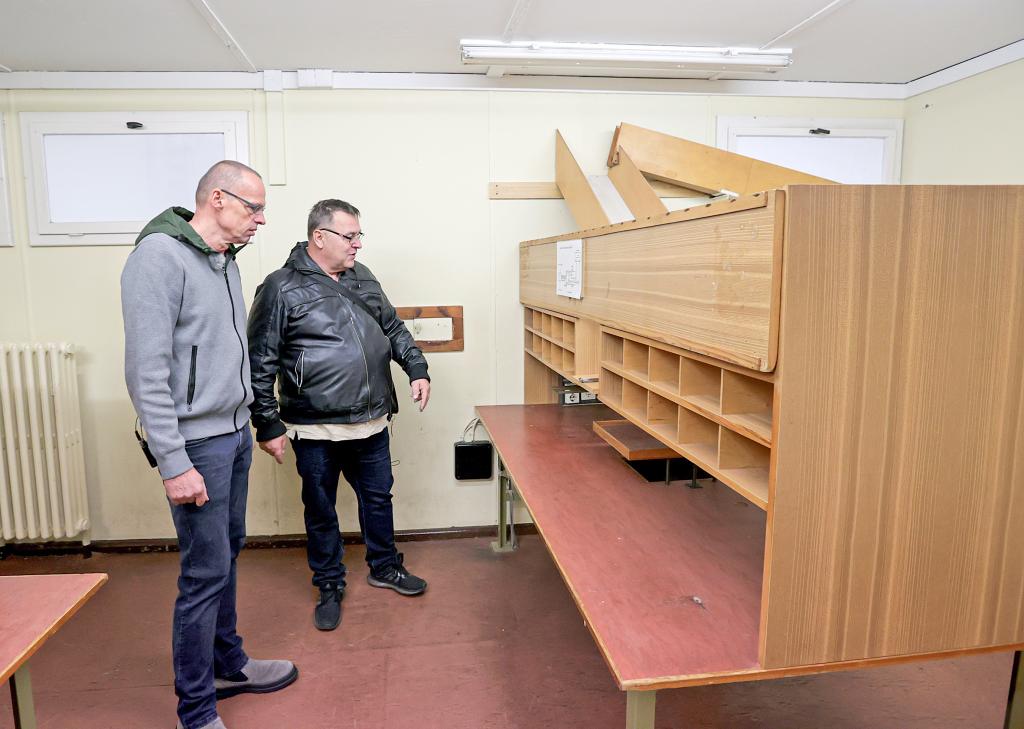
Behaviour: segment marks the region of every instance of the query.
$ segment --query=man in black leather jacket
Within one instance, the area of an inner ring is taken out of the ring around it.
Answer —
[[[291,439],[302,484],[308,561],[320,594],[314,613],[315,626],[330,631],[339,625],[346,573],[335,505],[339,475],[343,474],[356,493],[369,570],[368,583],[407,595],[423,594],[427,582],[409,573],[395,545],[391,493],[393,482],[387,423],[399,407],[390,370],[392,358],[402,366],[410,380],[413,399],[423,411],[431,394],[426,360],[369,269],[355,260],[362,240],[358,209],[342,200],[322,200],[312,207],[307,223],[307,240],[296,244],[283,267],[269,275],[257,291],[249,318],[248,331],[254,400],[251,410],[260,448],[282,463],[287,439]],[[279,387],[279,402],[274,393],[275,379]]]

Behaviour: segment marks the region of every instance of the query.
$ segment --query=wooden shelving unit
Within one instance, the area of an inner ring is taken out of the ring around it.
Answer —
[[[526,307],[525,404],[549,403],[559,374],[595,390],[633,437],[615,437],[595,426],[620,454],[639,452],[623,442],[650,439],[685,457],[726,485],[699,489],[639,489],[581,439],[568,422],[586,415],[530,406],[487,415],[498,446],[522,454],[511,467],[525,485],[522,495],[583,613],[627,697],[628,726],[654,729],[652,689],[836,670],[932,657],[1024,648],[1024,312],[1024,186],[841,185],[623,123],[611,144],[609,177],[636,219],[606,226],[599,201],[559,137],[555,179],[581,230],[519,244],[520,302]],[[645,176],[712,193],[725,188],[745,192],[739,198],[669,212],[659,203]],[[606,577],[608,560],[589,557],[611,543],[617,560],[679,567],[618,592],[622,579]],[[582,296],[571,298],[558,294],[558,243],[582,240]],[[582,519],[549,465],[572,451],[577,498],[599,508]],[[682,611],[665,587],[704,592],[697,612]],[[644,667],[623,671],[639,646]],[[648,646],[634,639],[639,629],[659,637]],[[735,639],[738,650],[722,662],[723,646]]]
[[[525,308],[524,313],[524,353],[571,382],[592,392],[597,392],[598,369],[596,356],[598,328],[593,322],[582,322],[577,326],[578,320],[574,317],[534,308]]]
[[[726,484],[762,509],[767,509],[771,445],[773,385],[770,380],[708,363],[681,349],[615,329],[601,327],[601,400],[628,420]]]
[[[853,662],[899,660],[953,651],[977,651],[1024,646],[1024,455],[1019,403],[1024,402],[1024,308],[1020,294],[1024,271],[1023,186],[905,186],[795,185],[782,189],[650,218],[520,244],[520,299],[526,309],[525,403],[551,402],[552,379],[561,375],[599,393],[600,400],[624,419],[703,469],[765,512],[763,576],[757,641],[759,668],[818,671]],[[556,295],[556,243],[577,237],[584,240],[583,297],[577,300]]]
[[[575,377],[575,320],[569,317],[539,310],[528,309],[525,313],[525,351],[542,363],[571,381],[578,382]]]

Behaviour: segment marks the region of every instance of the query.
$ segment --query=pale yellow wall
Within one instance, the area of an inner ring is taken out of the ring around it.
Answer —
[[[79,348],[79,382],[82,401],[82,423],[93,539],[163,537],[172,533],[162,489],[133,442],[133,415],[123,385],[123,349],[118,280],[129,247],[117,246],[47,248],[28,246],[20,130],[17,111],[80,111],[196,109],[252,111],[255,95],[248,91],[211,93],[165,92],[158,94],[139,92],[11,91],[3,98],[12,217],[16,247],[0,251],[0,305],[4,305],[0,336],[6,340],[71,342]],[[259,163],[259,145],[253,145],[254,159]]]
[[[1024,184],[1024,59],[909,99],[906,103],[903,172],[903,183]]]
[[[174,535],[159,482],[137,451],[131,432],[133,416],[122,382],[122,336],[117,281],[128,247],[34,248],[28,246],[17,112],[65,110],[240,110],[250,112],[250,161],[264,173],[271,154],[282,154],[287,170],[285,184],[268,187],[268,224],[239,260],[248,298],[265,275],[280,266],[292,244],[303,236],[306,211],[316,199],[341,196],[361,208],[367,239],[362,259],[374,270],[396,305],[463,305],[466,318],[466,351],[429,355],[434,390],[429,408],[420,415],[409,403],[405,378],[396,372],[403,408],[395,422],[396,526],[404,530],[494,523],[496,498],[491,483],[453,481],[451,448],[478,403],[519,403],[522,395],[521,310],[517,302],[518,241],[572,230],[572,222],[562,200],[489,201],[487,182],[553,180],[553,129],[560,128],[587,173],[602,172],[615,123],[625,121],[713,144],[716,114],[902,117],[903,102],[553,92],[285,91],[283,148],[268,149],[266,104],[262,92],[237,91],[149,92],[0,92],[0,110],[4,111],[16,247],[0,250],[0,340],[71,341],[81,347],[80,371],[93,539],[159,538]],[[302,532],[298,482],[291,457],[280,467],[258,452],[251,472],[249,534],[286,534]],[[345,531],[357,529],[352,497],[345,488],[339,502]]]

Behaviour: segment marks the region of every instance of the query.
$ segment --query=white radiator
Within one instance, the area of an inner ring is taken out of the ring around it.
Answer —
[[[71,344],[0,344],[0,541],[48,540],[83,535],[82,543],[88,543],[86,532],[89,526],[80,413],[74,350]]]

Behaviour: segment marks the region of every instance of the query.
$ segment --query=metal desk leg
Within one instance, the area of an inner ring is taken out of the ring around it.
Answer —
[[[1017,651],[1014,655],[1004,729],[1024,729],[1024,668],[1021,664],[1022,651]]]
[[[13,709],[15,729],[36,729],[37,726],[28,665],[24,663],[13,675],[9,680]]]
[[[655,711],[656,691],[635,691],[627,690],[626,713],[626,729],[654,729],[655,723]]]
[[[494,552],[511,552],[517,547],[514,527],[514,515],[513,511],[515,499],[515,492],[514,487],[501,459],[499,457],[498,464],[499,469],[498,490],[498,539],[490,544]]]

